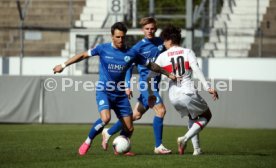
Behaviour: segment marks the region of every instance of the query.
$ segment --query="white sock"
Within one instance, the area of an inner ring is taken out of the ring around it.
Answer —
[[[200,132],[201,128],[199,125],[194,123],[192,126],[184,136],[184,141],[186,141],[186,142],[190,139],[195,135]]]
[[[195,134],[197,135],[194,135],[191,139],[192,144],[194,149],[199,149],[200,147],[199,134]]]
[[[196,135],[191,138],[191,139],[194,149],[196,149],[200,148],[199,139],[199,134],[196,134]],[[189,118],[188,123],[188,129],[189,129],[193,126],[194,122],[195,121]]]
[[[207,119],[203,117],[198,118],[200,119],[194,120],[194,122],[192,126],[189,130],[185,135],[184,138],[185,136],[185,141],[187,141],[200,132],[203,128],[203,127],[207,125]]]
[[[194,149],[199,149],[200,148],[199,139],[199,134],[195,134],[197,135],[194,135],[191,139],[192,144]],[[188,129],[190,129],[194,123],[194,120],[193,120],[189,118],[188,123]]]
[[[87,139],[86,138],[85,143],[90,145],[92,142],[92,141],[88,136]]]

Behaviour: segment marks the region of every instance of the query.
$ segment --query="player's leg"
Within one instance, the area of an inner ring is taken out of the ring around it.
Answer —
[[[123,124],[121,120],[118,120],[113,126],[109,128],[105,128],[102,132],[102,148],[105,150],[107,150],[108,146],[108,141],[111,136],[122,130],[123,126]],[[133,110],[133,115],[132,120],[139,120],[146,111],[146,110],[142,104],[138,101],[135,106]]]
[[[155,93],[154,93],[156,97],[157,98],[156,103],[153,108],[153,109],[155,112],[155,116],[153,120],[153,127],[155,139],[155,144],[154,153],[159,154],[170,154],[171,152],[172,151],[164,147],[162,143],[163,131],[163,120],[166,113],[166,109],[160,96],[158,92],[157,92]]]
[[[102,132],[102,148],[105,150],[107,150],[108,146],[108,141],[112,135],[113,135],[122,130],[123,126],[123,125],[121,121],[122,120],[118,120],[113,126],[107,129],[106,127]],[[142,104],[138,101],[135,106],[133,110],[133,116],[132,118],[135,122],[135,120],[139,120],[142,116],[147,110]]]
[[[193,155],[200,155],[202,152],[200,147],[199,134],[194,135],[191,139],[191,140],[193,147],[194,150]],[[189,114],[188,127],[188,129],[190,129],[194,123],[194,121]]]
[[[140,120],[145,113],[148,109],[147,107],[146,109],[140,101],[138,101],[135,106],[133,110],[133,121]]]
[[[193,147],[194,150],[193,155],[195,156],[203,154],[202,153],[202,149],[200,147],[200,143],[199,134],[194,135],[191,139],[191,140]]]
[[[110,110],[106,109],[104,110],[102,110],[100,116],[101,114],[101,118],[98,119],[94,124],[89,133],[88,138],[92,140],[93,140],[95,136],[96,136],[101,132],[102,132],[103,129],[105,125],[109,123],[111,117]],[[85,141],[88,142],[90,141]]]
[[[132,119],[132,124],[130,123],[129,118],[128,118],[125,117],[119,120],[121,124],[123,129],[121,129],[121,133],[119,134],[123,135],[128,136],[130,137],[132,134],[134,128],[133,127],[133,120],[139,120],[146,111],[146,110],[140,102],[138,101],[136,105],[135,106],[134,111],[132,117],[130,117],[131,121]],[[125,154],[125,155],[129,156],[133,156],[136,154],[130,151],[126,153]],[[117,154],[115,150],[114,154],[117,155],[118,155],[118,152]],[[108,130],[109,132],[109,129]]]
[[[101,111],[101,118],[98,119],[93,125],[89,132],[88,136],[85,141],[80,147],[79,150],[79,154],[81,155],[85,155],[89,149],[94,138],[100,133],[101,133],[104,128],[105,125],[109,123],[111,115],[110,114],[110,110],[109,110],[106,109]]]
[[[125,136],[129,138],[131,137],[134,129],[133,124],[133,114],[130,103],[129,102],[127,95],[126,97],[120,97],[116,98],[116,105],[114,105],[114,110],[118,119],[120,119],[121,122],[123,126],[123,128],[120,134]],[[132,152],[128,152],[124,154],[130,156],[136,155]],[[118,154],[114,149],[114,154],[116,155]]]
[[[93,126],[92,127],[89,132],[88,136],[85,141],[80,147],[79,150],[79,154],[81,155],[85,155],[89,149],[93,140],[103,129],[106,124],[108,124],[111,118],[110,109],[109,100],[105,92],[96,92],[96,99],[98,106],[98,110],[100,113],[100,118],[94,122]]]
[[[147,110],[148,109],[144,109],[146,108],[138,101],[135,106],[133,110],[133,121],[139,120],[142,116]],[[107,130],[107,133],[112,136],[113,135],[120,131],[122,129],[123,125],[121,121],[122,120],[118,120],[112,127]]]
[[[111,136],[115,134],[121,130],[122,130],[123,126],[122,122],[119,120],[114,124],[113,123],[112,127],[103,129],[102,134],[102,148],[105,150],[109,149],[108,148],[108,142],[111,137]]]
[[[210,120],[212,116],[211,111],[210,113],[209,107],[205,112],[196,119],[192,126],[184,136],[180,137],[178,137],[177,141],[181,149],[179,149],[179,154],[183,154],[188,140],[189,140],[194,136],[200,132],[208,123]]]
[[[158,92],[153,93],[156,97],[157,98],[155,106],[153,108],[155,112],[155,116],[153,120],[153,127],[155,139],[155,145],[154,152],[157,154],[166,154],[171,153],[171,150],[166,149],[162,144],[163,123],[163,119],[165,115],[166,111],[165,107],[160,96]],[[138,97],[138,102],[135,107],[133,116],[133,120],[139,120],[145,112],[149,109],[148,102],[148,92],[146,91],[142,91],[139,98]]]
[[[163,121],[166,111],[165,107],[163,103],[159,103],[161,104],[156,104],[153,108],[155,112],[155,116],[153,120],[153,125],[155,140],[155,145],[154,152],[157,154],[170,154],[171,152],[172,151],[164,147],[162,143],[163,131]]]
[[[122,130],[120,134],[121,135],[123,135],[129,138],[131,137],[134,130],[132,118],[132,116],[127,116],[120,119],[120,120],[123,126]]]
[[[121,131],[120,135],[123,135],[129,138],[130,139],[134,130],[132,116],[128,116],[126,117],[122,117],[120,120],[123,126],[122,130]],[[136,154],[130,151],[124,154],[124,155],[129,156],[133,156]],[[119,154],[115,149],[114,147],[114,153],[115,155],[119,155]]]

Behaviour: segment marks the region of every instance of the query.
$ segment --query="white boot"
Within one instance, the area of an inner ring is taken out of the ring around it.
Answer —
[[[157,154],[171,154],[171,150],[170,150],[166,148],[161,144],[160,146],[156,148],[155,146],[154,153]]]
[[[202,148],[198,148],[194,149],[193,155],[196,156],[201,155],[203,153],[201,149]]]
[[[102,148],[105,150],[109,149],[108,148],[108,141],[111,136],[112,135],[109,135],[107,131],[108,131],[108,128],[104,128],[102,132]]]

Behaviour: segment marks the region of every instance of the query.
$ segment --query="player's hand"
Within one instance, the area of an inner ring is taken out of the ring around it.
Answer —
[[[59,73],[61,73],[62,72],[64,68],[63,69],[61,64],[59,65],[57,65],[53,68],[54,74]]]
[[[172,74],[171,73],[168,77],[174,81],[178,80],[176,79],[178,78],[174,75]]]
[[[156,100],[156,96],[152,95],[151,94],[148,98],[148,104],[150,108],[153,108],[155,104],[157,99]]]
[[[128,97],[128,99],[131,99],[133,97],[133,93],[131,89],[130,88],[126,88],[125,91],[125,92]]]
[[[208,91],[211,95],[212,93],[212,98],[214,101],[218,99],[219,99],[219,98],[218,94],[216,90],[212,88],[209,88]]]

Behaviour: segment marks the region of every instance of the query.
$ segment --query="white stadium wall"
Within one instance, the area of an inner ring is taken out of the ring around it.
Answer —
[[[43,58],[38,58],[34,61],[30,58],[24,60],[24,67],[23,74],[26,76],[18,76],[18,69],[12,66],[18,66],[12,58],[9,62],[11,75],[0,75],[0,123],[90,123],[96,120],[99,116],[95,100],[95,91],[91,87],[90,82],[95,82],[98,78],[97,74],[90,75],[72,76],[67,74],[76,72],[70,69],[61,75],[52,75],[52,68],[57,63],[63,62],[66,58],[50,58],[53,60],[46,60]],[[275,110],[276,96],[276,59],[253,59],[219,59],[199,60],[200,65],[209,78],[215,78],[213,85],[220,88],[219,93],[220,99],[213,103],[210,96],[206,91],[199,92],[207,101],[213,114],[213,118],[208,126],[212,127],[243,128],[263,128],[276,129],[276,124],[275,120],[276,116]],[[168,125],[186,125],[187,118],[182,119],[169,102],[167,92],[161,92],[167,111],[164,124]],[[141,120],[135,123],[144,123],[148,124],[152,123],[154,112],[150,110]],[[131,101],[132,107],[136,103],[139,92],[134,87],[134,97]],[[113,112],[111,123],[116,122],[116,117]],[[57,84],[55,89],[52,84]],[[50,90],[46,87],[50,86]],[[134,77],[139,77],[135,74]]]
[[[208,67],[208,78],[226,79],[231,78],[234,80],[238,80],[269,81],[276,81],[276,59],[274,58],[235,58],[237,59],[229,58],[222,58],[218,59],[212,58],[211,59],[207,59],[209,64]]]
[[[207,78],[220,79],[225,79],[240,80],[263,81],[276,81],[276,58],[198,58],[198,62],[204,73]],[[31,57],[27,57],[23,59],[23,75],[52,75],[52,70],[53,66],[59,63],[62,63],[68,59],[64,57]],[[9,57],[9,75],[19,75],[19,57]],[[66,69],[61,75],[82,75],[81,71],[76,69],[74,65]],[[2,58],[0,58],[0,65],[1,69],[0,71],[0,75],[2,75]]]
[[[2,69],[3,68],[2,63],[3,65],[2,61],[2,57],[0,57],[0,74],[3,74]]]

